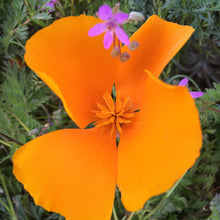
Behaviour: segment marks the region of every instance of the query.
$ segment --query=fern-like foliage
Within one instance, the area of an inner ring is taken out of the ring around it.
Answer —
[[[212,212],[211,216],[207,219],[210,220],[219,220],[220,218],[220,194],[216,194],[212,201],[210,203],[210,208]]]
[[[217,84],[215,83],[213,84],[214,88],[206,89],[206,91],[202,97],[200,101],[198,101],[198,103],[200,107],[201,116],[203,121],[206,122],[212,120],[219,124],[220,124],[220,84]]]
[[[217,28],[219,28],[215,25],[213,25],[217,22],[218,16],[217,18],[217,14],[213,13],[214,12],[220,11],[220,1],[218,0],[208,0],[210,1],[204,0],[167,0],[165,4],[162,8],[162,10],[166,10],[168,14],[168,18],[173,21],[178,21],[178,23],[185,24],[189,24],[193,26],[196,30],[195,34],[193,35],[197,38],[195,39],[202,41],[206,39],[210,38],[212,32],[217,33]],[[219,35],[218,36],[218,40],[220,40]],[[204,29],[206,30],[204,33]]]
[[[14,63],[7,62],[4,67],[3,72],[5,79],[2,85],[1,98],[0,104],[2,109],[0,112],[0,132],[11,137],[15,138],[24,144],[26,141],[27,133],[25,136],[25,132],[19,131],[18,127],[20,127],[18,119],[30,129],[40,127],[40,123],[34,117],[34,111],[38,108],[50,98],[48,97],[42,89],[35,90],[31,85],[33,75],[25,66],[21,67]]]
[[[6,56],[9,57],[9,54],[14,53],[16,54],[17,48],[24,49],[23,44],[26,39],[27,39],[28,35],[28,24],[32,21],[41,25],[44,26],[46,25],[40,20],[47,20],[52,18],[48,10],[48,6],[44,6],[50,1],[48,0],[39,0],[41,1],[31,0],[27,1],[13,0],[9,8],[4,10],[5,15],[8,15],[4,21],[2,25],[0,25],[0,30],[2,34],[0,38],[0,47],[3,48],[0,53],[5,53]],[[17,54],[21,54],[18,51]]]

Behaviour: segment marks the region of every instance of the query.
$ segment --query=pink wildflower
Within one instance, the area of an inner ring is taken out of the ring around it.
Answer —
[[[190,92],[191,97],[195,99],[196,98],[201,97],[203,94],[203,92]],[[181,80],[179,84],[179,86],[186,86],[188,84],[188,80],[189,79],[185,78]]]
[[[119,40],[126,45],[130,44],[128,35],[126,33],[122,28],[122,24],[127,22],[129,18],[129,14],[123,13],[114,13],[110,6],[106,5],[102,5],[99,9],[98,11],[98,15],[101,20],[106,21],[103,23],[99,23],[92,27],[88,32],[89,36],[96,36],[106,31],[104,38],[104,41],[103,41],[105,49],[108,49],[111,45],[115,36],[116,35]]]

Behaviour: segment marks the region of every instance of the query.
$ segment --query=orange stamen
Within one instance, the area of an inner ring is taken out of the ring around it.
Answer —
[[[122,133],[122,124],[127,124],[131,122],[131,119],[135,114],[133,110],[132,104],[132,100],[128,97],[125,98],[123,102],[120,99],[120,94],[116,92],[116,101],[114,102],[112,97],[110,93],[106,92],[103,96],[104,101],[106,106],[103,105],[98,103],[97,105],[98,109],[93,111],[100,120],[96,121],[95,124],[96,127],[101,127],[112,124],[110,134],[111,136],[117,132]]]

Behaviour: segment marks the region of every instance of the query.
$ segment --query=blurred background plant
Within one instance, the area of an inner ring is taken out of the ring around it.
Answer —
[[[220,86],[220,0],[123,0],[121,4],[121,10],[125,12],[134,11],[142,12],[147,19],[153,13],[167,20],[194,27],[196,31],[184,47],[165,68],[161,76],[162,80],[172,84],[178,84],[181,79],[185,77],[189,78],[189,89],[195,91],[201,90],[206,93],[196,101],[200,114],[203,131],[203,146],[200,157],[196,163],[174,187],[166,193],[150,199],[145,205],[143,209],[134,213],[128,213],[123,207],[120,200],[120,193],[117,189],[112,219],[117,220],[123,219],[136,220],[158,219],[171,220],[194,220],[199,219],[220,220]],[[23,58],[26,40],[40,29],[51,24],[54,20],[67,16],[73,16],[81,14],[94,15],[101,4],[115,5],[118,1],[114,0],[30,0],[0,0],[0,114],[0,220],[61,220],[65,218],[57,214],[47,212],[42,208],[35,205],[32,199],[24,189],[21,184],[17,182],[12,174],[12,164],[11,157],[16,149],[28,141],[44,133],[63,128],[73,128],[77,126],[68,117],[64,110],[61,102],[39,78],[26,66]],[[130,36],[140,27],[142,23],[125,24],[125,29]]]

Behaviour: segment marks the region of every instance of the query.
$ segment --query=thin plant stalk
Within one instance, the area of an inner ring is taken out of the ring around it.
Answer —
[[[1,172],[0,173],[0,177],[4,191],[6,195],[6,198],[8,202],[10,211],[9,214],[10,212],[11,218],[13,220],[17,220],[17,219],[13,205],[7,189],[4,178]]]
[[[186,75],[180,74],[178,75],[176,75],[167,80],[166,84],[167,83],[168,83],[172,82],[174,79],[181,78],[187,78],[191,83],[192,81],[193,86],[194,85],[200,92],[201,90],[196,82],[190,77]]]
[[[115,208],[114,204],[113,207],[113,214],[112,212],[114,219],[114,220],[118,220],[118,218]]]
[[[184,173],[184,174],[174,185],[165,195],[163,198],[155,208],[149,213],[145,216],[144,220],[145,220],[149,219],[152,215],[158,211],[163,204],[171,195],[176,188],[179,184],[185,175],[187,173]]]

